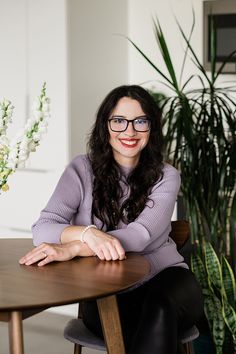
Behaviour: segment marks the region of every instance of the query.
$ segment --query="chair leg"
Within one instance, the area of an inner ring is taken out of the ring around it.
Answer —
[[[82,352],[82,346],[78,344],[75,344],[74,347],[74,354],[81,354]]]
[[[189,343],[186,343],[182,346],[184,346],[184,351],[185,349],[186,354],[194,354],[193,345],[192,347],[192,342],[187,342]]]

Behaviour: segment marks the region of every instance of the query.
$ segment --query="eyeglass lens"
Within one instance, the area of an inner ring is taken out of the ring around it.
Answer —
[[[135,130],[141,132],[145,132],[149,130],[150,126],[150,120],[149,120],[145,117],[139,117],[132,120],[128,120],[124,118],[120,117],[115,117],[114,115],[109,121],[110,126],[111,130],[118,132],[125,131],[127,128],[129,123],[132,123],[134,131]]]

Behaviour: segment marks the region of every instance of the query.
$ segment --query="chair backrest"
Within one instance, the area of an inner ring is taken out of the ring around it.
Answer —
[[[184,220],[178,220],[176,221],[172,221],[171,223],[172,231],[171,231],[169,236],[174,240],[177,246],[177,249],[181,249],[187,241],[188,241],[190,232],[189,229],[189,225],[188,221]]]

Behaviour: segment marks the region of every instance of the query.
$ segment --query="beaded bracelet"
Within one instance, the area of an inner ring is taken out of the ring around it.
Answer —
[[[82,232],[79,238],[81,242],[85,243],[84,236],[87,231],[92,228],[98,229],[97,228],[97,226],[92,224],[93,225],[90,225],[86,226],[84,230]]]

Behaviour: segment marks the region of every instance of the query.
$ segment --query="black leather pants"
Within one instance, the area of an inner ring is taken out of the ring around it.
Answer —
[[[202,315],[203,311],[203,299],[201,290],[192,272],[186,269],[178,267],[171,267],[162,271],[149,281],[143,285],[131,291],[117,295],[121,321],[126,350],[130,354],[182,354],[180,337],[182,332],[196,323]],[[97,306],[95,301],[91,301],[82,303],[82,312],[84,322],[88,328],[99,336],[103,337]]]

